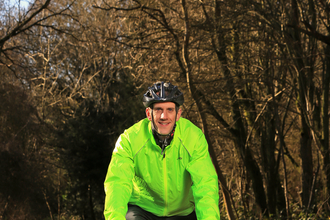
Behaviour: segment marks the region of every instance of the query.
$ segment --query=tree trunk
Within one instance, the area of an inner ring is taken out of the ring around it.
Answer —
[[[224,197],[228,218],[231,220],[237,219],[236,218],[232,209],[231,197],[230,196],[226,181],[218,164],[216,156],[208,134],[208,128],[205,115],[202,110],[201,98],[196,94],[201,94],[193,84],[192,84],[190,63],[188,49],[189,45],[190,29],[188,13],[185,0],[181,0],[182,10],[184,15],[185,29],[185,35],[182,48],[183,48],[181,57],[178,56],[179,53],[176,53],[177,60],[181,69],[184,74],[181,74],[185,77],[189,91],[197,105],[199,113],[201,117],[203,125],[204,132],[207,141],[209,145],[209,151],[214,165],[218,175],[218,178],[221,184],[221,189]],[[178,41],[176,45],[181,45]]]
[[[312,138],[311,131],[309,125],[312,125],[311,120],[308,116],[308,111],[312,106],[313,101],[309,98],[314,96],[310,93],[313,93],[312,86],[307,86],[313,82],[308,82],[306,76],[307,72],[305,67],[306,67],[303,57],[304,55],[301,39],[301,33],[295,29],[292,34],[289,40],[291,53],[296,60],[296,69],[298,89],[297,97],[298,101],[297,106],[300,111],[300,117],[302,129],[300,140],[300,152],[302,172],[301,176],[302,188],[301,197],[302,201],[302,205],[306,208],[308,207],[312,186],[313,165],[312,154],[311,142]],[[294,26],[299,26],[299,17],[300,15],[297,0],[292,0],[292,17],[291,21]]]
[[[311,142],[311,138],[309,134],[310,133],[301,133],[300,144],[300,150],[302,173],[301,179],[302,183],[302,195],[301,193],[302,201],[302,205],[306,208],[307,208],[309,203],[309,199],[311,194],[313,175],[313,164],[312,157]]]
[[[329,108],[329,93],[330,71],[330,45],[328,44],[327,43],[326,50],[326,69],[325,73],[323,77],[323,95],[322,93],[323,98],[322,115],[323,122],[322,141],[322,148],[324,157],[323,158],[323,169],[326,175],[326,181],[327,193],[329,197],[330,195],[330,164],[329,143],[329,112],[328,114]]]

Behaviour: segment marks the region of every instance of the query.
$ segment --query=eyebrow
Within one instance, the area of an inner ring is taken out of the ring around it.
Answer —
[[[158,109],[164,110],[164,109],[168,110],[172,110],[176,108],[174,107],[163,108],[161,107],[156,107],[153,109],[160,110]]]

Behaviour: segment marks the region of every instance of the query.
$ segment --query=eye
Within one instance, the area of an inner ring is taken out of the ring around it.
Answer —
[[[155,108],[154,111],[157,113],[161,112],[163,110],[159,108]]]

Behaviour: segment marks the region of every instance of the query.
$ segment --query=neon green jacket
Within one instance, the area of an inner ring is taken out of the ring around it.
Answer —
[[[220,219],[219,206],[218,208],[219,199],[218,178],[208,152],[208,146],[204,135],[201,130],[187,119],[181,118],[177,121],[173,139],[170,145],[165,148],[163,155],[161,148],[157,146],[152,133],[150,121],[147,118],[137,123],[128,129],[118,138],[108,170],[104,185],[106,194],[104,215],[106,220],[124,220],[128,209],[127,204],[137,205],[147,211],[159,216],[189,215],[195,209],[198,220],[206,220]]]

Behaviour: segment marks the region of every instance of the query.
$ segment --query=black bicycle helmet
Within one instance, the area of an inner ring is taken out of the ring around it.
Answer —
[[[153,86],[148,88],[148,91],[144,94],[143,99],[143,103],[145,107],[150,107],[152,104],[160,102],[173,102],[179,106],[181,106],[184,102],[184,98],[183,94],[178,88],[178,87],[166,82],[158,82],[153,85]]]

